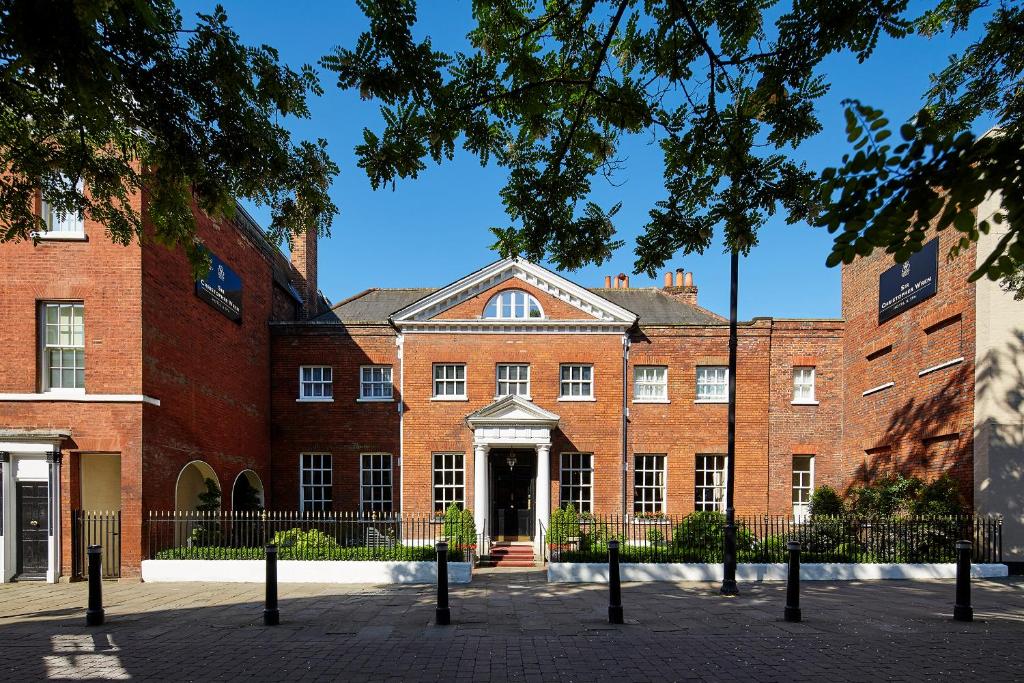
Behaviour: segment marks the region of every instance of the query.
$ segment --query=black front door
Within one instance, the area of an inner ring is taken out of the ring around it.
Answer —
[[[536,456],[532,451],[499,450],[493,449],[491,453],[491,480],[492,484],[491,511],[491,535],[495,540],[506,541],[529,540],[533,538],[535,510],[534,502],[535,498],[534,488]]]
[[[21,578],[38,578],[45,577],[48,563],[48,485],[44,482],[17,482],[16,487],[17,517],[17,573]]]

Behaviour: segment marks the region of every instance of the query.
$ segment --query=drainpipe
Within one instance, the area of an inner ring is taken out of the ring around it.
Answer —
[[[400,332],[396,338],[397,353],[399,365],[399,391],[400,395],[396,406],[399,416],[399,463],[400,491],[399,514],[405,514],[404,499],[405,478],[404,473],[404,336]]]
[[[627,514],[627,485],[628,463],[628,425],[629,419],[628,396],[628,368],[630,343],[629,330],[623,334],[622,397],[622,457],[621,488],[621,513],[624,519]]]

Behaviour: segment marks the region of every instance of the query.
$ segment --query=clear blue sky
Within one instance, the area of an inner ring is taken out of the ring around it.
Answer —
[[[381,130],[377,104],[360,100],[357,93],[339,91],[329,72],[320,72],[326,95],[311,102],[312,118],[292,123],[291,128],[299,137],[326,137],[331,155],[342,169],[331,193],[340,210],[329,238],[320,242],[320,288],[334,302],[370,287],[441,286],[495,259],[489,226],[508,224],[497,193],[504,183],[504,172],[496,167],[481,168],[472,156],[464,153],[442,166],[432,166],[415,181],[400,182],[396,190],[373,191],[353,152],[364,127]],[[979,32],[977,21],[971,32],[954,39],[882,41],[872,58],[859,66],[852,57],[830,59],[825,70],[833,89],[818,105],[824,131],[797,151],[816,170],[835,163],[847,149],[840,101],[852,97],[884,110],[892,121],[905,120],[919,108],[929,75]],[[740,264],[740,317],[837,317],[840,313],[840,271],[823,266],[831,241],[828,232],[775,219],[762,230],[759,245]],[[336,45],[352,46],[367,22],[353,2],[222,0],[233,27],[248,44],[266,43],[279,49],[283,60],[292,65],[313,64]],[[584,286],[601,287],[604,275],[632,270],[634,242],[647,218],[647,210],[664,195],[660,149],[639,137],[620,150],[627,163],[612,186],[603,179],[595,180],[594,199],[605,208],[620,200],[624,206],[616,218],[620,237],[626,241],[610,263],[565,274]],[[717,240],[705,255],[678,256],[670,265],[694,271],[701,304],[724,315],[728,313],[728,259]],[[429,34],[440,49],[453,49],[462,45],[471,21],[471,0],[421,0],[419,33]],[[196,11],[209,11],[215,3],[202,0],[178,0],[187,23]],[[255,218],[266,225],[269,212],[249,206]],[[644,276],[631,276],[632,287],[653,284]]]

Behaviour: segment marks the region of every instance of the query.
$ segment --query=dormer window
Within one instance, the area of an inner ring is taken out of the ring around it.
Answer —
[[[543,318],[544,314],[538,301],[531,295],[524,291],[516,289],[511,289],[500,292],[492,297],[485,308],[483,317],[489,319],[514,319]]]

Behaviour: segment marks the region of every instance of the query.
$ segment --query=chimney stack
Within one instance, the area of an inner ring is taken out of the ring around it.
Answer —
[[[624,289],[629,288],[629,280],[628,276],[624,273],[620,273],[617,277],[618,287]]]
[[[604,289],[608,289],[612,288],[611,280],[611,276],[610,275],[606,275],[604,281]]]
[[[297,272],[300,279],[298,288],[303,298],[303,318],[308,319],[312,318],[319,314],[318,268],[317,259],[317,235],[315,229],[305,230],[302,234],[293,234],[290,256],[291,263]]]
[[[672,272],[666,273],[664,279],[665,285],[663,289],[664,292],[682,302],[694,305],[697,305],[697,288],[693,284],[693,276],[692,272],[685,272],[683,268],[677,268],[674,273],[674,283]]]

